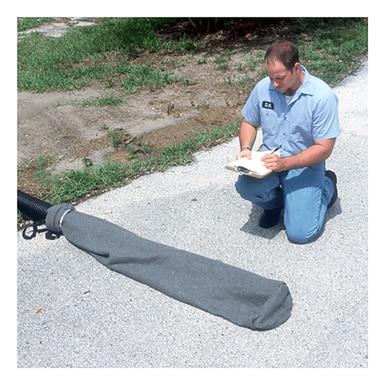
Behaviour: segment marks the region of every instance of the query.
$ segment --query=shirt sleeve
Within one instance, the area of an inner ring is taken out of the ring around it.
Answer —
[[[243,119],[255,127],[261,126],[260,125],[260,110],[257,85],[252,91],[249,96],[242,110],[242,113]]]
[[[327,94],[321,99],[317,105],[313,115],[312,126],[312,133],[314,139],[321,139],[319,140],[334,138],[338,136],[340,132],[340,127],[338,113],[338,99],[334,92],[331,89],[331,92]]]

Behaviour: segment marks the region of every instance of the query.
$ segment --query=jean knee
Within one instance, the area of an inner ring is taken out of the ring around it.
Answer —
[[[320,233],[318,228],[316,227],[312,228],[312,229],[300,227],[296,227],[298,228],[286,228],[287,237],[289,241],[295,243],[300,244],[304,244],[309,243],[313,241],[318,237]]]
[[[251,186],[251,182],[246,179],[245,176],[241,175],[237,180],[235,183],[235,188],[242,198],[247,200],[252,201],[253,197]]]

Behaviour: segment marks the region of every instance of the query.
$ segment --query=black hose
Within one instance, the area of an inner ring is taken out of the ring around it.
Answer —
[[[48,209],[53,205],[48,203],[30,195],[19,190],[17,192],[17,206],[18,210],[22,213],[24,217],[34,221],[44,221],[46,217]]]

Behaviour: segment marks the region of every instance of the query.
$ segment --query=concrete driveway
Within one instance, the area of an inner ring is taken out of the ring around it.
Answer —
[[[291,318],[277,329],[265,332],[251,331],[172,299],[146,286],[106,269],[90,256],[75,248],[62,237],[55,241],[48,241],[42,236],[27,242],[18,233],[18,367],[367,367],[367,102],[367,61],[364,66],[335,89],[340,99],[340,117],[343,130],[327,166],[337,172],[340,198],[330,210],[324,233],[317,241],[308,245],[296,245],[288,242],[282,225],[270,230],[262,230],[257,225],[259,213],[237,195],[233,186],[236,174],[224,169],[225,164],[234,158],[238,150],[238,139],[208,151],[197,153],[193,164],[142,177],[126,186],[85,202],[76,208],[80,211],[104,218],[144,237],[228,263],[270,278],[286,281],[295,302]]]

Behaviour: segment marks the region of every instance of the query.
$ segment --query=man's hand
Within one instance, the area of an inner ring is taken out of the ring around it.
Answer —
[[[286,159],[281,157],[276,154],[268,154],[264,156],[261,159],[264,164],[265,167],[275,172],[280,172],[284,170],[287,170]]]
[[[241,151],[240,152],[237,156],[236,158],[239,159],[245,157],[249,159],[251,159],[252,155],[251,154],[251,150],[247,149],[245,149]]]

